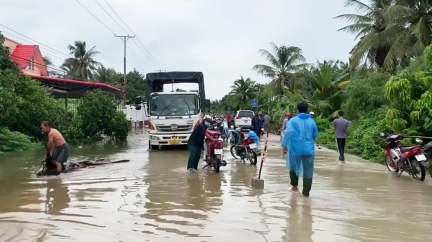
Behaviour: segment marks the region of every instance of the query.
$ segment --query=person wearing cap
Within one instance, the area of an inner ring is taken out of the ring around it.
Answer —
[[[211,118],[207,115],[195,128],[188,140],[188,145],[190,153],[187,169],[191,171],[196,171],[198,168],[198,164],[201,156],[201,152],[203,148],[204,144],[204,141],[206,137],[211,141],[213,141],[213,139],[206,131],[209,126],[210,126],[211,122]]]

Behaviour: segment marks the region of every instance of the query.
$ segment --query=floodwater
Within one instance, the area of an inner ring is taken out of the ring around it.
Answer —
[[[403,241],[432,241],[432,180],[429,176],[425,182],[419,182],[407,176],[397,177],[387,171],[385,166],[369,163],[349,155],[345,164],[338,163],[335,151],[321,150],[317,152],[315,175],[310,198],[305,198],[290,191],[288,174],[276,136],[270,144],[269,156],[263,169],[265,190],[255,190],[250,187],[250,180],[257,175],[257,168],[234,160],[227,154],[228,165],[222,168],[219,174],[204,170],[194,173],[186,172],[188,151],[179,149],[167,149],[149,152],[147,138],[143,135],[130,136],[128,144],[111,144],[81,148],[72,146],[72,162],[92,158],[131,159],[129,163],[114,164],[92,168],[48,178],[36,178],[32,173],[37,169],[44,154],[44,150],[7,154],[0,157],[0,241],[204,241]]]

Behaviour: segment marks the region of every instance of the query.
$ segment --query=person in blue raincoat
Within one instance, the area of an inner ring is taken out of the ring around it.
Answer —
[[[247,139],[251,138],[254,139],[255,143],[258,146],[256,147],[260,147],[260,140],[258,136],[255,131],[250,130],[248,135]]]
[[[318,131],[316,123],[307,112],[308,112],[308,105],[306,102],[302,102],[297,105],[298,116],[290,119],[283,135],[282,145],[285,151],[288,150],[287,157],[287,168],[290,172],[290,178],[293,192],[298,191],[298,181],[299,177],[303,177],[303,190],[302,192],[303,196],[308,197],[312,186],[312,179],[314,171],[315,146],[314,143],[318,136]]]

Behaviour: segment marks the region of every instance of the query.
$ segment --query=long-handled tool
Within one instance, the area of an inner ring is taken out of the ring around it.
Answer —
[[[268,131],[266,136],[264,150],[261,157],[261,162],[259,171],[258,176],[258,178],[252,178],[251,183],[252,187],[256,189],[263,189],[264,187],[264,181],[265,180],[261,179],[261,175],[264,162],[266,157],[268,145],[269,132]]]

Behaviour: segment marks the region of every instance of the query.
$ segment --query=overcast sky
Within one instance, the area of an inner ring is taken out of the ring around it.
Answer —
[[[229,86],[241,76],[248,77],[260,83],[267,83],[269,80],[256,74],[251,68],[256,64],[266,64],[266,60],[259,55],[258,50],[262,48],[269,49],[269,43],[301,47],[308,62],[314,63],[318,60],[330,59],[347,61],[350,49],[354,46],[354,36],[336,30],[348,23],[332,18],[337,15],[354,11],[344,7],[345,0],[106,0],[133,31],[156,60],[152,61],[132,41],[128,41],[128,45],[137,55],[128,50],[127,70],[136,69],[143,73],[152,72],[159,69],[170,71],[200,71],[204,73],[206,89],[206,96],[213,100],[218,99],[230,91]],[[95,46],[100,53],[96,58],[107,67],[112,67],[121,72],[123,71],[123,46],[119,39],[90,14],[75,0],[0,0],[0,23],[14,30],[63,53],[68,54],[67,45],[77,40],[85,41],[89,47]],[[118,35],[126,34],[103,10],[95,0],[78,0],[89,10]],[[64,56],[40,47],[43,55],[51,57],[57,67],[62,64]],[[7,33],[22,37],[0,26],[0,31],[6,31],[4,35],[24,44],[38,44],[31,40],[23,41]],[[97,0],[121,25],[122,23],[112,11],[104,0]],[[150,56],[136,38],[135,42]],[[122,25],[131,35],[129,29]]]

